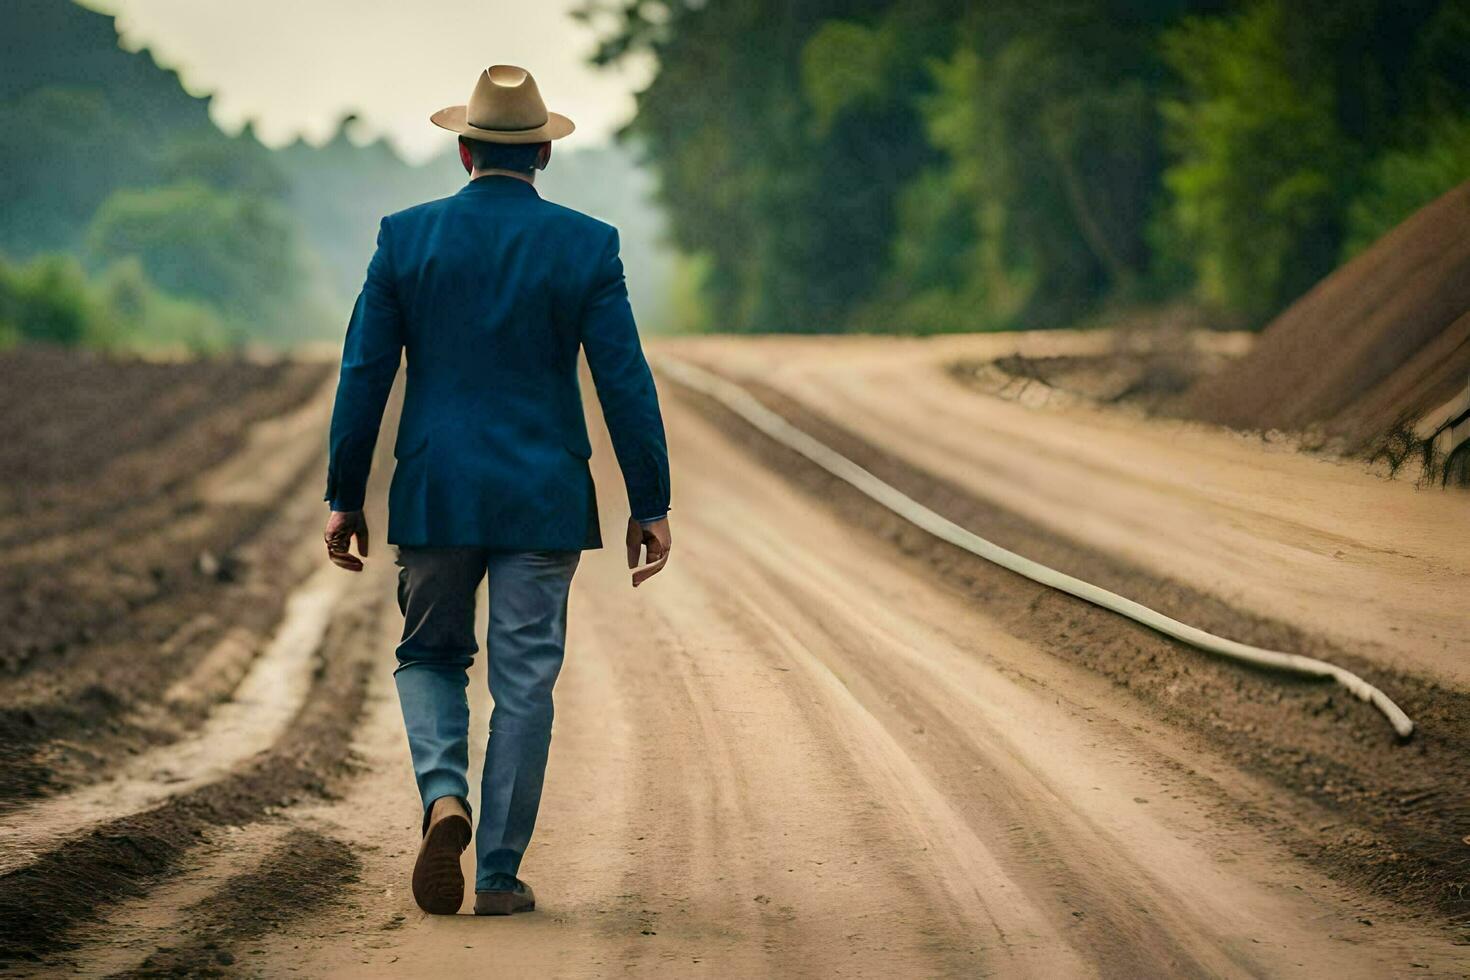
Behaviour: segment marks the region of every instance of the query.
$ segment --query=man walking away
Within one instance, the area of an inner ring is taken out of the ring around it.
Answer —
[[[454,914],[465,899],[459,856],[469,843],[467,670],[476,654],[475,597],[480,580],[488,579],[489,623],[486,644],[493,709],[475,825],[476,914],[496,915],[534,909],[533,889],[517,877],[537,817],[553,719],[552,691],[563,660],[569,586],[582,551],[602,546],[577,372],[579,349],[585,351],[626,486],[631,513],[625,541],[634,587],[663,569],[670,552],[668,459],[658,399],[630,311],[615,228],[539,197],[533,178],[551,159],[551,142],[573,132],[571,120],[547,111],[533,77],[522,68],[500,64],[482,71],[468,102],[432,114],[433,123],[460,135],[460,157],[471,179],[457,194],[391,215],[381,221],[378,243],[348,327],[332,423],[326,498],[332,510],[324,533],[331,562],[358,572],[370,549],[362,505],[382,413],[402,356],[406,354],[406,380],[389,501],[388,541],[398,547],[398,600],[405,619],[395,676],[423,810],[422,838],[412,878],[414,898],[429,913]]]

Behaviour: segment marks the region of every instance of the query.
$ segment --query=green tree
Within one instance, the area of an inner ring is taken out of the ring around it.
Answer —
[[[97,309],[84,269],[76,259],[68,256],[46,255],[19,266],[0,261],[0,335],[38,342],[70,345],[84,342],[96,318]]]
[[[1171,204],[1160,234],[1171,259],[1193,271],[1202,298],[1259,324],[1329,272],[1348,250],[1454,183],[1454,118],[1463,118],[1470,93],[1470,1],[1452,0],[1256,0],[1237,13],[1188,21],[1164,35],[1164,51],[1184,87],[1163,105],[1174,161],[1164,177]]]
[[[229,348],[244,339],[243,335],[227,327],[214,309],[206,304],[177,298],[162,291],[149,281],[138,257],[128,257],[109,267],[92,285],[96,317],[87,342],[93,345],[117,349],[182,351],[194,354],[210,353]]]
[[[1073,4],[1036,7],[999,1],[967,12],[952,25],[950,52],[934,47],[921,59],[933,81],[912,94],[929,143],[942,152],[942,160],[902,190],[901,217],[884,304],[901,327],[924,329],[1011,325],[1046,326],[1070,321],[1104,294],[1137,292],[1152,263],[1145,229],[1158,204],[1162,156],[1156,100],[1171,82],[1154,44],[1162,25],[1175,21],[1187,4]],[[942,316],[947,291],[953,313]]]
[[[1389,151],[1374,162],[1363,190],[1348,207],[1348,229],[1344,258],[1349,258],[1367,247],[1411,214],[1446,191],[1470,179],[1470,116],[1445,116],[1429,126],[1423,144],[1412,148]]]
[[[1163,178],[1171,196],[1170,218],[1178,235],[1175,245],[1189,256],[1203,300],[1260,321],[1330,270],[1341,240],[1337,173],[1358,166],[1356,151],[1337,124],[1331,81],[1310,58],[1293,57],[1284,28],[1287,14],[1281,0],[1267,0],[1232,18],[1191,20],[1165,36],[1166,58],[1184,81],[1185,93],[1162,106],[1176,160]]]
[[[703,287],[715,322],[737,329],[831,330],[852,327],[936,329],[1018,322],[1035,325],[1063,322],[1109,291],[1131,291],[1151,266],[1146,229],[1158,203],[1162,159],[1156,98],[1171,81],[1154,43],[1161,28],[1202,5],[1182,0],[1083,2],[1040,6],[1009,0],[979,5],[933,0],[870,2],[737,0],[716,4],[638,1],[590,5],[587,19],[613,24],[599,58],[605,62],[648,51],[659,65],[632,125],[657,169],[677,244],[709,259]]]
[[[80,262],[70,255],[45,254],[18,265],[0,261],[0,347],[22,341],[125,350],[168,350],[202,354],[232,346],[236,339],[210,307],[167,295],[148,280],[137,258],[122,260],[95,277],[89,277]]]
[[[117,191],[100,207],[87,236],[89,253],[101,264],[136,256],[150,280],[168,292],[214,305],[230,318],[259,328],[293,311],[306,293],[306,265],[290,217],[271,201],[250,195],[222,193],[194,180],[155,189]]]
[[[595,7],[586,15],[618,22],[598,56],[604,62],[648,50],[659,60],[659,75],[639,97],[639,112],[631,128],[660,172],[660,199],[670,212],[672,237],[681,250],[708,258],[703,288],[712,323],[729,330],[819,330],[837,327],[871,294],[880,280],[893,231],[897,190],[932,152],[923,139],[920,122],[904,102],[906,87],[923,74],[912,58],[896,62],[891,98],[813,105],[807,91],[826,92],[820,77],[832,64],[820,48],[806,56],[807,43],[832,19],[884,13],[890,5],[829,0],[795,4],[737,0],[721,4],[639,3]],[[918,48],[944,27],[944,17],[925,23],[922,14],[936,5],[914,4],[905,41]],[[886,30],[882,23],[862,23],[865,29]]]

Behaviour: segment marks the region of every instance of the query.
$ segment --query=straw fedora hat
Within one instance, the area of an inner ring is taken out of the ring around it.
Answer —
[[[430,118],[435,125],[468,138],[490,142],[516,144],[541,142],[559,139],[572,133],[575,127],[570,119],[560,114],[548,111],[531,74],[523,68],[509,65],[494,65],[482,71],[467,104],[447,107],[432,114]]]

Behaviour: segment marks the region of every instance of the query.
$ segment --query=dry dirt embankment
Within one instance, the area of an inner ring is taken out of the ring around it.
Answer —
[[[1466,183],[1426,206],[1349,263],[1330,275],[1265,328],[1250,354],[1195,386],[1183,401],[1183,409],[1192,416],[1237,428],[1295,430],[1314,428],[1352,453],[1370,450],[1401,421],[1419,419],[1439,408],[1470,384],[1470,183]]]

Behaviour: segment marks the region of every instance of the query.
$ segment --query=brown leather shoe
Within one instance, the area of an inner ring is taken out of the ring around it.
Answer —
[[[412,875],[412,888],[415,900],[423,910],[432,914],[452,915],[458,912],[464,900],[465,884],[459,858],[471,839],[471,827],[468,808],[460,798],[447,796],[434,800],[427,818],[425,830]]]
[[[506,887],[493,890],[477,891],[476,896],[475,915],[509,915],[514,913],[535,910],[535,894],[528,884],[508,874],[494,876],[492,883],[498,885],[503,883]]]

